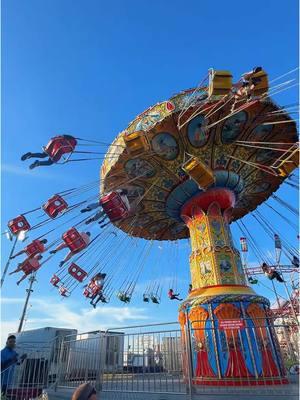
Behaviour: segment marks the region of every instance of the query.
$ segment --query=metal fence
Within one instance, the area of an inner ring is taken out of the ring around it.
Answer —
[[[247,355],[243,346],[244,342],[240,332],[235,331],[222,332],[211,326],[212,331],[222,345],[217,352],[211,350],[211,344],[208,339],[207,328],[203,331],[189,327],[182,332],[178,323],[169,323],[119,328],[105,331],[97,331],[64,338],[44,347],[44,351],[30,352],[30,344],[28,344],[28,353],[24,362],[1,374],[9,374],[5,391],[6,398],[12,400],[24,400],[42,397],[43,389],[59,391],[74,388],[84,382],[92,382],[99,391],[119,393],[153,393],[186,394],[187,398],[210,394],[218,395],[227,394],[263,394],[272,398],[285,396],[297,392],[296,384],[298,356],[298,337],[295,326],[281,323],[274,325],[276,341],[270,344],[281,352],[283,362],[271,356],[274,352],[266,338],[265,326],[246,328],[244,335],[251,335],[253,348],[246,350],[250,353],[246,358],[246,365],[250,372],[246,378],[240,370],[239,357]],[[241,386],[217,386],[216,381],[230,381],[221,367],[226,355],[226,363],[229,364],[228,357],[236,364],[238,378],[234,379],[235,383],[240,380]],[[206,359],[214,360],[218,377],[212,377],[206,363]],[[258,353],[264,353],[263,368],[257,365],[255,359]],[[278,381],[276,375],[279,371],[281,377]],[[245,378],[250,384],[245,385]]]
[[[1,398],[9,400],[26,400],[39,398],[43,398],[43,393],[45,388],[49,387],[50,377],[55,367],[51,360],[50,354],[46,351],[32,351],[27,354],[27,358],[19,361],[5,369],[1,370]]]

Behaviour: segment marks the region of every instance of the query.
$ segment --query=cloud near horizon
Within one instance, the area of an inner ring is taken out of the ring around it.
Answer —
[[[137,321],[147,321],[149,318],[145,309],[137,307],[129,307],[101,306],[95,309],[88,307],[75,307],[72,303],[68,304],[62,301],[50,301],[46,298],[41,298],[31,300],[32,307],[29,311],[30,318],[26,321],[25,330],[35,329],[45,327],[68,328],[77,329],[79,333],[120,327],[125,325],[130,322]],[[1,344],[4,345],[8,334],[16,331],[18,326],[19,320],[15,318],[13,319],[4,319],[1,323]],[[19,298],[9,298],[5,297],[1,299],[1,305],[11,305],[23,303],[25,299]]]

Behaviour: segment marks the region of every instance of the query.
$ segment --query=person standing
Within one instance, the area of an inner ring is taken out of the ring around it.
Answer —
[[[12,383],[15,367],[18,363],[19,364],[24,361],[27,356],[25,353],[20,358],[15,350],[16,344],[16,336],[10,335],[7,339],[5,347],[1,351],[1,394],[5,394],[9,385]]]

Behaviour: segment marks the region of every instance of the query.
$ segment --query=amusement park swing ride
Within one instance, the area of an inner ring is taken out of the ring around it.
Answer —
[[[54,194],[39,207],[21,214],[8,222],[8,232],[15,240],[11,256],[4,271],[1,282],[2,286],[11,261],[25,255],[16,270],[9,272],[24,274],[17,284],[27,277],[32,278],[26,305],[38,270],[58,253],[67,249],[68,253],[51,276],[49,284],[63,297],[70,297],[78,288],[93,307],[109,302],[114,293],[122,303],[129,303],[135,294],[137,284],[146,268],[149,255],[157,243],[169,243],[178,250],[178,241],[189,239],[191,248],[190,261],[191,284],[187,298],[179,304],[179,318],[184,344],[186,326],[192,329],[196,344],[194,351],[198,384],[232,385],[239,378],[238,385],[256,384],[268,376],[271,384],[286,383],[285,373],[273,326],[273,318],[287,318],[294,326],[298,326],[298,273],[299,267],[298,248],[289,242],[263,213],[260,206],[264,205],[292,229],[298,232],[296,220],[299,211],[275,193],[282,184],[298,191],[298,181],[295,171],[298,166],[298,138],[296,124],[290,115],[297,112],[297,105],[279,107],[270,97],[293,86],[293,80],[269,85],[289,74],[285,74],[269,83],[268,74],[260,67],[256,67],[234,84],[230,71],[211,70],[198,87],[180,92],[168,100],[156,104],[137,116],[116,138],[111,144],[64,135],[54,137],[43,149],[43,153],[27,153],[22,156],[23,161],[35,158],[30,168],[88,160],[102,160],[100,180]],[[250,215],[258,226],[274,241],[275,255],[274,260],[260,248],[254,233],[244,222],[245,215]],[[157,267],[156,277],[147,283],[141,302],[159,304],[163,293],[161,269]],[[225,329],[223,336],[214,336],[214,330],[241,320],[254,330],[263,332],[260,344],[255,343],[256,339],[233,324],[230,337]],[[271,309],[269,299],[255,293],[255,285],[262,285],[272,292],[277,304]],[[18,253],[14,252],[18,236],[25,231],[32,241]],[[168,290],[170,300],[181,300],[177,288],[177,276],[173,275]],[[230,226],[234,222],[240,231],[240,251],[235,247]],[[259,262],[254,268],[248,263],[248,245]],[[144,243],[136,252],[127,250],[129,244],[133,246],[142,238]],[[213,362],[211,348],[219,357]],[[87,151],[83,146],[95,147],[95,151]],[[107,151],[100,152],[101,145],[108,147]],[[175,255],[172,268],[177,270]],[[76,154],[84,154],[84,158],[76,158]],[[161,260],[158,252],[156,264]],[[26,306],[22,318],[26,315]]]

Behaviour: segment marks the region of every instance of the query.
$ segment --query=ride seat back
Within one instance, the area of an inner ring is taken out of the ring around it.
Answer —
[[[90,282],[88,286],[89,289],[92,296],[93,295],[97,294],[103,289],[101,288],[93,282]]]
[[[30,259],[26,259],[28,260],[25,260],[22,266],[22,271],[27,275],[35,271],[39,268],[40,265],[38,264],[36,268],[33,264],[32,264]]]
[[[268,77],[267,73],[263,70],[260,71],[256,73],[251,76],[250,83],[252,82],[256,84],[255,85],[253,89],[253,95],[256,96],[260,96],[268,91],[269,88]]]
[[[8,227],[13,235],[17,235],[22,231],[28,231],[31,227],[24,215],[20,215],[15,218],[9,221],[8,223]]]
[[[230,72],[229,71],[221,70],[215,71],[217,70],[211,70],[209,76],[209,84],[208,93],[209,97],[212,96],[217,96],[224,95],[228,94],[231,90],[232,86],[232,76]]]
[[[44,149],[45,153],[47,153],[52,160],[55,161],[59,161],[61,157],[65,154],[72,153],[74,150],[77,143],[76,139],[68,139],[61,136],[62,137],[57,137],[50,140],[50,141]]]
[[[64,297],[67,297],[68,293],[68,289],[62,286],[61,286],[59,290],[60,295]]]
[[[69,274],[78,281],[81,282],[86,278],[87,274],[87,272],[85,271],[80,267],[74,263],[71,263],[71,264],[68,269]]]
[[[55,194],[57,195],[52,196],[42,207],[44,211],[49,217],[53,219],[63,212],[68,209],[68,205],[66,201],[59,195]]]
[[[116,192],[111,192],[101,198],[100,202],[104,211],[112,222],[125,218],[129,216],[129,210],[128,205],[124,202],[120,193]]]
[[[76,253],[81,251],[82,250],[87,247],[87,245],[76,228],[72,227],[62,235],[62,238],[72,253]]]
[[[127,150],[129,154],[133,155],[137,155],[149,150],[150,147],[149,142],[146,136],[144,131],[136,131],[131,133],[127,133],[123,136],[126,147]]]
[[[50,280],[50,282],[53,286],[58,287],[58,283],[60,282],[60,278],[54,274]]]
[[[28,256],[31,257],[40,253],[44,252],[45,248],[44,244],[39,240],[35,239],[37,240],[35,240],[27,246],[26,247],[25,251]]]
[[[198,159],[195,157],[191,157],[189,160],[182,165],[182,169],[204,190],[215,183],[215,178],[212,170],[203,163]]]

